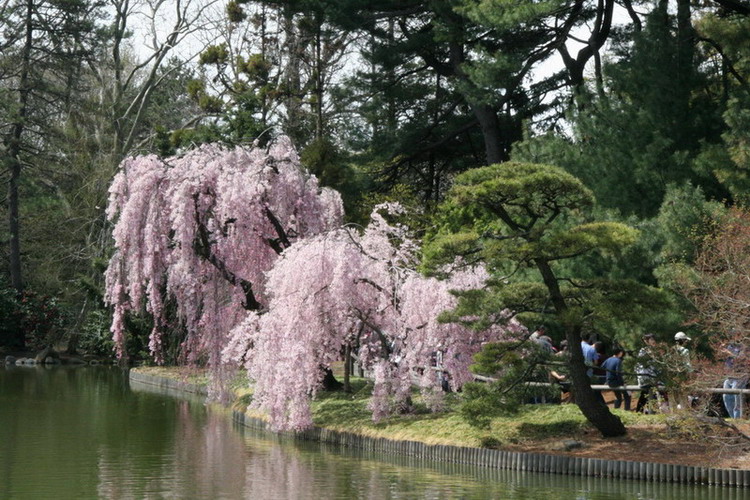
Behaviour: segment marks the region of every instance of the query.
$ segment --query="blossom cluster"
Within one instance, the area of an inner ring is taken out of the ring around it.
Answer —
[[[171,297],[176,305],[179,319],[188,331],[183,350],[194,357],[207,355],[214,363],[227,340],[226,334],[247,315],[247,309],[259,308],[266,296],[265,275],[283,250],[300,238],[341,226],[343,209],[340,197],[335,191],[320,187],[315,177],[304,172],[288,138],[281,138],[268,149],[239,147],[231,149],[216,145],[205,145],[183,156],[161,159],[153,155],[129,158],[124,161],[111,186],[107,215],[114,223],[113,235],[116,251],[106,272],[106,301],[114,306],[113,335],[120,356],[124,355],[124,316],[130,311],[139,312],[144,306],[154,319],[154,328],[150,338],[150,350],[157,361],[161,359],[162,335],[167,319],[164,309],[165,296]],[[248,290],[252,292],[253,303],[249,304]]]
[[[486,342],[497,341],[522,333],[524,327],[510,318],[507,324],[477,332],[456,323],[438,322],[439,313],[456,307],[457,301],[451,290],[481,287],[487,276],[481,268],[455,273],[451,279],[442,281],[422,276],[415,269],[419,247],[403,226],[388,224],[381,212],[399,210],[399,206],[377,207],[369,226],[361,233],[345,228],[301,240],[290,247],[268,273],[266,285],[269,292],[269,307],[265,314],[253,314],[231,332],[232,340],[224,352],[226,362],[244,362],[254,386],[254,405],[268,412],[275,429],[302,429],[311,425],[310,401],[320,386],[326,369],[341,358],[346,346],[355,353],[361,366],[371,373],[374,379],[374,389],[370,407],[376,420],[387,416],[406,404],[414,384],[420,387],[434,409],[440,406],[444,379],[455,390],[471,379],[469,368],[473,356]]]

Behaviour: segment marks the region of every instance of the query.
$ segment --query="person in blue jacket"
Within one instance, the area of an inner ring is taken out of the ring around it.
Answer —
[[[601,366],[606,372],[605,377],[605,383],[612,388],[617,388],[625,385],[622,370],[622,362],[625,352],[621,347],[614,351],[613,355],[604,361]],[[617,390],[614,392],[616,399],[614,404],[614,408],[620,408],[624,399],[624,410],[630,410],[631,402],[631,396],[627,391]]]

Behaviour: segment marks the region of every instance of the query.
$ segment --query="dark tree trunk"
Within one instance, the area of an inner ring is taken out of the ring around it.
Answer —
[[[473,112],[479,123],[482,133],[485,146],[485,153],[488,166],[489,165],[500,163],[508,159],[506,152],[502,148],[501,141],[502,133],[500,123],[495,109],[486,105],[472,105]]]
[[[9,245],[9,255],[8,268],[10,276],[11,285],[19,295],[23,292],[20,239],[20,212],[19,185],[22,169],[22,143],[28,112],[28,102],[30,89],[29,76],[33,30],[32,19],[34,8],[33,0],[27,0],[24,25],[25,39],[21,55],[18,89],[18,111],[13,124],[10,136],[6,141],[8,169],[9,175],[7,190]],[[23,333],[20,328],[9,342],[21,350],[25,349],[25,339]]]
[[[627,431],[620,418],[613,414],[591,387],[591,382],[588,376],[581,346],[580,326],[569,318],[566,328],[566,337],[571,356],[569,361],[572,386],[575,402],[585,417],[605,437],[614,437],[624,435]],[[548,262],[544,260],[537,260],[536,265],[550,294],[551,300],[559,317],[569,316],[570,311],[563,296],[556,278]]]
[[[322,21],[319,14],[315,14],[315,21],[316,25],[315,42],[315,95],[316,99],[315,106],[315,140],[321,140],[323,136],[324,122],[323,114],[324,84],[323,72],[325,68],[322,59]]]
[[[10,241],[9,246],[9,268],[11,284],[19,294],[23,291],[23,286],[21,262],[19,210],[20,203],[18,190],[22,167],[21,155],[23,134],[26,127],[26,121],[28,113],[28,101],[30,89],[29,76],[33,29],[32,18],[34,10],[33,0],[27,0],[24,26],[25,38],[21,59],[21,64],[19,80],[18,113],[12,129],[12,135],[8,144],[7,154],[9,159],[9,168],[10,176],[8,184],[8,217]]]
[[[18,189],[21,172],[21,167],[20,160],[11,153],[10,177],[8,184],[8,218],[10,236],[9,249],[9,269],[12,287],[20,294],[23,290],[23,285],[21,269],[20,246],[19,202],[19,196]]]
[[[323,390],[328,391],[338,391],[342,389],[344,385],[336,379],[331,369],[326,367],[325,371],[325,375],[322,384]]]
[[[678,0],[677,19],[677,82],[676,89],[678,93],[677,100],[678,109],[676,118],[678,123],[683,123],[690,118],[690,100],[692,87],[693,73],[693,63],[695,47],[695,36],[691,20],[691,11],[690,0]]]
[[[346,392],[351,392],[351,387],[350,380],[352,364],[351,353],[351,347],[347,344],[345,348],[344,359],[344,375],[343,390]]]

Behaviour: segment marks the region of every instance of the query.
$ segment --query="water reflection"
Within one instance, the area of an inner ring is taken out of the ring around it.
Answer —
[[[55,369],[14,368],[0,369],[0,498],[67,498],[154,499],[160,498],[233,499],[451,499],[455,498],[568,499],[739,499],[748,496],[743,489],[698,487],[512,472],[442,463],[303,442],[234,425],[226,412],[207,408],[199,401],[156,395],[149,387],[134,383],[131,389],[121,371],[111,368]]]

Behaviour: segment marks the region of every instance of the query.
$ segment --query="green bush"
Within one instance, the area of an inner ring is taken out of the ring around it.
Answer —
[[[114,353],[114,342],[110,331],[111,319],[108,313],[103,310],[94,310],[88,314],[86,320],[82,325],[79,333],[78,348],[83,352],[94,355],[111,357]]]
[[[56,297],[41,295],[33,291],[28,290],[19,294],[12,288],[6,285],[0,287],[0,345],[13,349],[40,350],[46,347],[52,346],[61,339],[66,321],[66,316],[60,307]]]

